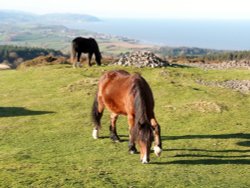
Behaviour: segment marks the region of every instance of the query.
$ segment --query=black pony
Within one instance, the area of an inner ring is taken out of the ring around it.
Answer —
[[[80,65],[80,61],[81,53],[88,53],[88,65],[91,66],[91,61],[93,54],[95,54],[95,58],[97,65],[101,65],[101,53],[100,53],[98,45],[95,39],[91,38],[87,38],[77,37],[72,42],[72,47],[71,60],[74,68]],[[75,60],[76,58],[77,56],[77,61]]]

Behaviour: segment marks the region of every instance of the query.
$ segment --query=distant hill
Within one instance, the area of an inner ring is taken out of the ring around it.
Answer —
[[[63,13],[54,13],[52,14],[47,14],[39,16],[39,18],[41,18],[45,21],[57,23],[60,22],[93,22],[100,21],[100,19],[96,17],[90,15],[82,14]]]
[[[100,19],[94,16],[83,14],[82,14],[60,13],[39,15],[26,12],[19,11],[5,10],[0,10],[0,22],[1,24],[5,24],[12,23],[10,24],[16,23],[25,24],[29,23],[30,24],[47,24],[62,25],[66,25],[69,23],[80,23],[87,22],[100,21]]]

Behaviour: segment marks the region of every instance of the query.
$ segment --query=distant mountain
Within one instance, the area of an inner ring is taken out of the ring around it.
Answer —
[[[30,13],[19,11],[4,10],[0,10],[0,23],[6,23],[13,22],[11,23],[20,22],[31,22],[37,19],[37,15]]]
[[[52,14],[47,14],[39,16],[40,18],[51,22],[66,21],[83,22],[94,22],[99,21],[101,20],[96,17],[90,15],[82,14],[63,13],[54,13]]]
[[[0,10],[0,23],[3,24],[46,24],[61,25],[65,25],[74,23],[78,23],[91,22],[100,21],[100,19],[94,16],[83,14],[62,13],[47,14],[41,15],[34,14],[20,11],[4,10]]]

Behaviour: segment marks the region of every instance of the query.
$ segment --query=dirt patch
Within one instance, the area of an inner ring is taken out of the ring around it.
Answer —
[[[156,46],[148,44],[144,44],[134,43],[125,42],[119,41],[121,42],[117,42],[101,43],[105,46],[108,46],[112,48],[122,47],[123,48],[128,48],[137,50],[138,49],[146,49],[157,48]]]
[[[98,79],[92,78],[88,78],[80,80],[79,80],[75,82],[70,84],[64,88],[63,89],[70,92],[80,91],[82,90],[87,92],[88,94],[90,89],[91,91],[92,89],[92,88],[96,89],[96,87],[98,83]],[[93,87],[91,87],[92,85]]]
[[[173,105],[168,105],[162,106],[168,111],[174,111],[179,110],[188,112],[189,111],[197,111],[203,113],[221,113],[223,111],[228,109],[228,107],[222,104],[219,104],[215,102],[203,101],[204,100],[200,101],[196,101],[191,103],[183,104],[183,105],[178,107]]]
[[[196,111],[204,113],[206,112],[210,112],[221,113],[222,111],[226,109],[226,107],[222,105],[218,104],[214,102],[202,101],[199,101],[185,105],[185,108],[189,108]]]

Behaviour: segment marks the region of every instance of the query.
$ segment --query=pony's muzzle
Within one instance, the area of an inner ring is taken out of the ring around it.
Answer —
[[[154,151],[155,155],[159,157],[161,155],[162,149],[158,146],[154,146]]]
[[[97,129],[94,129],[92,133],[92,137],[95,139],[98,139],[99,135],[99,133]]]

